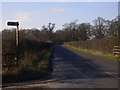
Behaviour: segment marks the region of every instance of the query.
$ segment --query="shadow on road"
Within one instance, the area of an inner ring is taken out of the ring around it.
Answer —
[[[73,83],[75,82],[79,83],[79,79],[93,79],[108,78],[116,78],[112,75],[107,73],[106,72],[105,70],[100,67],[102,66],[97,65],[90,60],[89,59],[85,59],[73,52],[72,52],[69,50],[65,48],[60,46],[56,46],[55,48],[55,52],[53,61],[54,67],[53,66],[54,70],[52,76],[53,79],[54,77],[56,83],[57,82],[63,82],[63,83],[72,81]]]

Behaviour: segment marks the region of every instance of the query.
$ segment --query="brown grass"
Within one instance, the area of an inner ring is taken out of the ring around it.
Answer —
[[[116,45],[117,42],[115,37],[113,38],[105,38],[101,39],[89,40],[85,41],[71,42],[65,43],[75,47],[86,49],[90,50],[97,51],[107,54],[112,54],[113,53],[113,49],[114,45]]]

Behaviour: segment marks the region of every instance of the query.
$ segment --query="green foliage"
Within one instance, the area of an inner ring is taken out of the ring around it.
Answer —
[[[37,69],[37,72],[42,73],[47,73],[48,71],[48,67],[49,61],[47,60],[43,60],[40,62],[39,63],[36,69]]]
[[[44,56],[43,60],[41,60],[38,64],[36,68],[36,71],[40,73],[48,73],[49,66],[50,62],[51,52],[49,50]]]

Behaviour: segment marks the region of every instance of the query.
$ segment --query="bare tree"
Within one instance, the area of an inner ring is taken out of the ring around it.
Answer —
[[[93,35],[97,38],[103,38],[107,33],[107,27],[106,29],[107,25],[106,20],[101,17],[99,17],[93,21],[94,23],[93,30],[92,31]]]

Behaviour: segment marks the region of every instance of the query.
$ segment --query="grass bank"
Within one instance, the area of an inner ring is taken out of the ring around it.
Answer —
[[[70,48],[74,51],[80,52],[81,53],[90,54],[104,58],[117,61],[120,61],[120,57],[114,56],[113,54],[100,52],[101,51],[87,49],[83,48],[80,48],[73,45],[71,45],[68,43],[64,45],[69,48]]]

